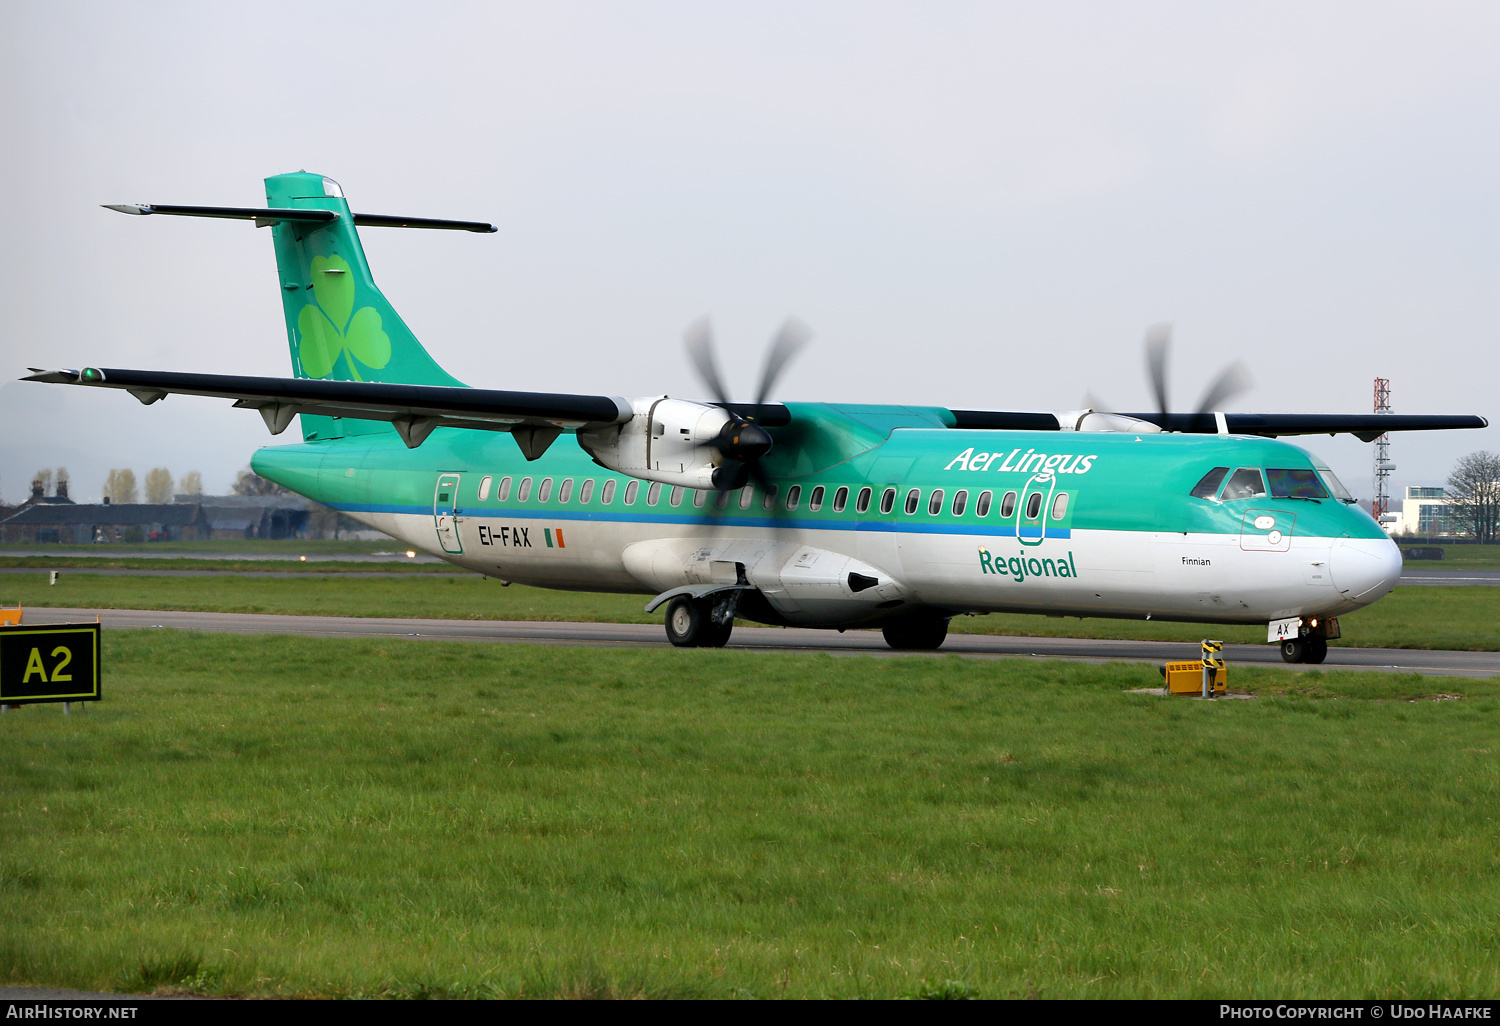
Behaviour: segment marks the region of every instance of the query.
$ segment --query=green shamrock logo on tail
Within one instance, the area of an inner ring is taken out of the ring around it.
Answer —
[[[368,305],[354,312],[355,284],[348,264],[341,256],[315,257],[311,263],[312,289],[315,301],[304,306],[298,318],[299,356],[304,373],[314,378],[325,378],[331,374],[340,356],[344,355],[354,380],[363,381],[358,368],[359,364],[378,370],[386,366],[391,356],[390,338],[383,330],[380,313]]]

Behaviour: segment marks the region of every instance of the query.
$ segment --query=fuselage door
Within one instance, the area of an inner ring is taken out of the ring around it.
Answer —
[[[443,474],[438,477],[435,491],[434,506],[435,525],[439,541],[443,551],[453,554],[461,554],[463,550],[458,531],[458,525],[460,521],[459,492],[460,474]]]
[[[1033,477],[1021,490],[1015,516],[1018,541],[1024,545],[1039,545],[1045,537],[1045,524],[1051,505],[1052,495],[1056,488],[1056,477],[1040,479]]]

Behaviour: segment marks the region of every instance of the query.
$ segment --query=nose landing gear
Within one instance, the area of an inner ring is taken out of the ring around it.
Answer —
[[[1288,663],[1322,664],[1327,656],[1329,640],[1341,637],[1338,618],[1318,617],[1290,617],[1270,623],[1268,640],[1279,644],[1283,660]]]
[[[1283,660],[1288,663],[1300,663],[1321,664],[1325,660],[1328,650],[1328,638],[1309,636],[1285,639],[1280,645]]]

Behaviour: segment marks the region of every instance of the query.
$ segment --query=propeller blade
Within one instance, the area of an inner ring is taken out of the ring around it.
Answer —
[[[713,334],[709,318],[704,315],[689,326],[684,335],[685,347],[701,380],[719,403],[726,403],[730,401],[718,369],[714,348]]]
[[[795,318],[789,318],[778,331],[768,352],[762,372],[756,399],[757,412],[764,404],[781,372],[810,339],[812,332],[805,324]]]
[[[1171,339],[1171,326],[1167,324],[1158,324],[1147,329],[1145,345],[1148,376],[1157,406],[1158,412],[1164,415],[1169,412],[1169,403],[1167,390],[1166,367]]]
[[[1082,402],[1083,408],[1098,413],[1109,413],[1114,412],[1112,406],[1108,403],[1095,395],[1091,392],[1086,392],[1083,397]]]
[[[1197,408],[1197,413],[1205,413],[1220,410],[1226,399],[1247,391],[1253,387],[1253,378],[1243,363],[1237,361],[1224,369],[1206,390]]]

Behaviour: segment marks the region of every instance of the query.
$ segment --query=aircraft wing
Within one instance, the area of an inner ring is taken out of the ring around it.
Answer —
[[[629,401],[617,397],[527,392],[369,382],[205,374],[100,368],[46,371],[35,368],[24,380],[124,389],[147,405],[173,393],[233,399],[235,407],[257,409],[274,435],[283,432],[297,413],[391,422],[408,446],[416,448],[437,426],[512,432],[529,458],[538,458],[562,430],[626,422],[634,415]]]
[[[1368,442],[1390,431],[1472,429],[1488,427],[1487,418],[1472,415],[1321,414],[1188,413],[1108,413],[1107,417],[1121,422],[1144,421],[1171,432],[1215,434],[1222,430],[1217,418],[1223,417],[1223,434],[1268,436],[1350,433]],[[1060,417],[1051,413],[952,410],[958,428],[1054,430],[1060,428]]]

